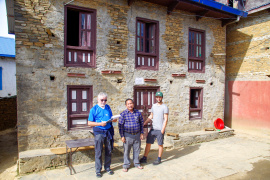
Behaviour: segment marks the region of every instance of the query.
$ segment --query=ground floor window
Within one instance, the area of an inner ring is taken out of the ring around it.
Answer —
[[[67,102],[68,114],[68,128],[69,130],[76,129],[86,129],[90,127],[87,125],[90,109],[93,105],[92,106],[93,99],[92,90],[92,86],[84,86],[79,85],[75,86],[67,86],[67,98],[68,104]]]
[[[189,114],[189,118],[190,120],[194,119],[198,119],[202,118],[202,110],[203,102],[203,89],[198,87],[193,87],[191,88],[190,89],[190,101]]]

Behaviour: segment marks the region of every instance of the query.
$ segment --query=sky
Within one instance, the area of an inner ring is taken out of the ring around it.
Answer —
[[[15,38],[15,36],[13,35],[8,34],[8,30],[7,19],[6,9],[5,0],[0,0],[0,27],[1,25],[0,30],[0,36],[7,37]]]

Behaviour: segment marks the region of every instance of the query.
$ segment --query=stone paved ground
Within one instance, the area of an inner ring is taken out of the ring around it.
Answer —
[[[245,179],[258,179],[265,180],[270,178],[270,140],[269,136],[263,137],[258,137],[236,132],[236,135],[231,137],[180,148],[171,150],[164,152],[162,163],[157,166],[150,164],[156,159],[157,152],[151,152],[149,158],[149,162],[144,165],[144,169],[140,170],[133,167],[126,173],[122,171],[122,158],[113,158],[112,167],[115,173],[113,176],[106,174],[103,175],[102,179],[118,179],[141,179],[145,180],[154,179],[175,179],[192,180],[197,179],[204,180],[220,179],[224,180]],[[19,177],[15,179],[28,180],[63,180],[73,180],[96,179],[95,174],[94,163],[90,164],[74,165],[74,167],[78,173],[74,175],[69,175],[69,168],[54,169]]]

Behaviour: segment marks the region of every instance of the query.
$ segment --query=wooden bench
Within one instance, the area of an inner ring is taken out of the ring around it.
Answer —
[[[95,145],[95,141],[94,138],[85,138],[87,139],[83,139],[69,140],[65,141],[66,145],[66,160],[67,166],[68,166],[70,170],[70,174],[72,175],[72,169],[76,175],[76,172],[73,166],[72,165],[72,157],[73,153],[75,153],[80,147],[93,146]],[[73,151],[72,152],[72,148],[77,148]]]

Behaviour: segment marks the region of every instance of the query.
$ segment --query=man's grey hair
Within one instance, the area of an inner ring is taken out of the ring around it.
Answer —
[[[105,97],[107,97],[107,93],[103,92],[101,92],[98,94],[98,98]]]

